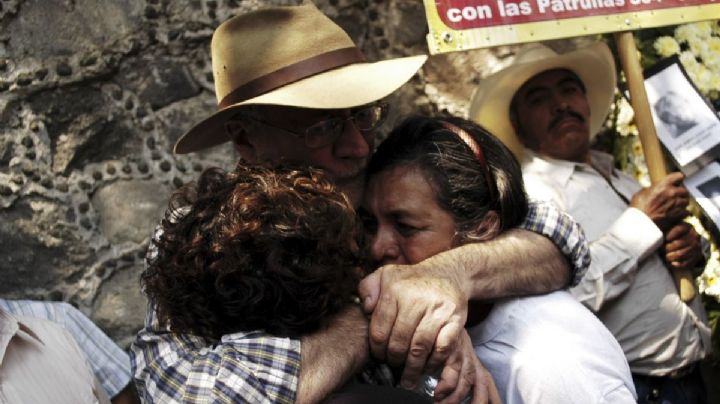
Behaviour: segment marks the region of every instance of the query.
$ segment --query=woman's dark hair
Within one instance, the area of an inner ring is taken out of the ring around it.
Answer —
[[[338,311],[351,301],[362,273],[364,255],[359,244],[363,233],[351,204],[342,193],[338,192],[319,170],[277,167],[272,169],[240,163],[232,173],[210,168],[202,173],[198,181],[181,189],[173,195],[168,213],[162,223],[163,233],[155,242],[158,254],[149,260],[149,267],[142,276],[144,291],[156,305],[161,322],[173,331],[217,339],[225,334],[241,331],[262,330],[277,336],[298,336],[316,330],[326,318]]]
[[[419,168],[434,189],[439,206],[453,215],[461,242],[475,240],[474,231],[489,211],[496,211],[501,220],[501,231],[517,226],[527,215],[528,203],[524,188],[521,169],[517,161],[507,147],[499,140],[482,127],[470,121],[456,117],[436,118],[414,116],[406,119],[390,133],[387,139],[381,143],[368,166],[368,179],[374,174],[399,166],[405,165]],[[479,158],[471,147],[473,140],[481,150]],[[473,139],[467,143],[461,137],[463,131]]]

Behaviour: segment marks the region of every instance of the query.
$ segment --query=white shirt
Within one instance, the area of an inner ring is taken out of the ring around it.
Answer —
[[[128,354],[124,351],[86,316],[76,308],[65,302],[47,301],[14,300],[0,299],[0,308],[14,315],[20,315],[49,320],[61,326],[70,333],[84,354],[96,377],[110,397],[117,395],[130,381],[130,363]]]
[[[82,352],[68,332],[58,325],[50,321],[20,316],[16,317],[0,309],[0,404],[30,404],[49,403],[66,404],[109,403],[107,396],[95,378]]]
[[[636,396],[631,374],[622,349],[607,329],[593,314],[579,303],[566,291],[558,291],[545,295],[508,299],[495,304],[486,320],[469,330],[477,356],[494,378],[503,402],[508,404],[529,403],[605,403],[609,404],[636,403]]]
[[[534,198],[553,201],[573,217],[584,229],[590,244],[592,263],[581,283],[571,289],[571,293],[596,314],[618,340],[634,373],[660,376],[702,359],[710,350],[710,330],[698,296],[688,305],[680,300],[672,276],[657,252],[662,243],[663,235],[659,228],[641,211],[631,207],[619,194],[629,201],[642,187],[637,181],[613,168],[611,155],[593,151],[591,155],[592,165],[549,159],[530,154],[530,160],[523,165],[523,173],[528,194]]]

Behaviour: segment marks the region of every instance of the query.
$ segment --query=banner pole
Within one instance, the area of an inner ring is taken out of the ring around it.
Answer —
[[[627,31],[614,33],[619,55],[630,93],[631,102],[635,115],[635,120],[649,173],[651,182],[655,184],[667,176],[665,162],[651,114],[644,83],[644,79],[632,32]],[[687,302],[693,299],[696,294],[692,275],[689,270],[672,270],[681,300]]]

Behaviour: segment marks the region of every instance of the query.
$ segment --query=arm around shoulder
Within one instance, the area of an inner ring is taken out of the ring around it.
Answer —
[[[458,267],[464,268],[467,281],[463,283],[467,286],[466,294],[469,299],[490,300],[506,297],[539,294],[559,289],[567,285],[570,273],[566,259],[549,239],[543,236],[526,230],[515,229],[506,232],[495,239],[481,244],[468,244],[445,253],[447,256],[439,257],[433,265],[441,265],[439,259],[454,261]]]
[[[570,283],[576,284],[584,274],[590,262],[590,253],[584,233],[580,226],[568,215],[549,203],[531,202],[527,216],[520,228],[505,232],[495,239],[479,244],[468,244],[436,256],[438,260],[454,261],[460,268],[464,268],[470,289],[466,292],[471,299],[488,299],[545,293],[565,287]]]

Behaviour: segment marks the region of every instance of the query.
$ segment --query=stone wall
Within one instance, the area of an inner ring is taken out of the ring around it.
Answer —
[[[208,46],[214,27],[231,16],[266,5],[294,4],[295,0],[1,0],[0,13],[0,297],[63,300],[78,306],[124,347],[142,323],[146,302],[139,289],[139,277],[151,232],[163,213],[169,194],[208,166],[230,167],[237,157],[227,145],[189,156],[175,156],[170,152],[174,143],[192,124],[216,110]],[[349,32],[371,60],[425,53],[427,28],[422,3],[417,0],[317,0],[318,6]],[[412,110],[432,114],[440,110],[463,114],[475,83],[483,73],[505,62],[512,48],[499,48],[492,52],[478,51],[433,57],[418,76],[390,98],[394,107],[388,125]]]

